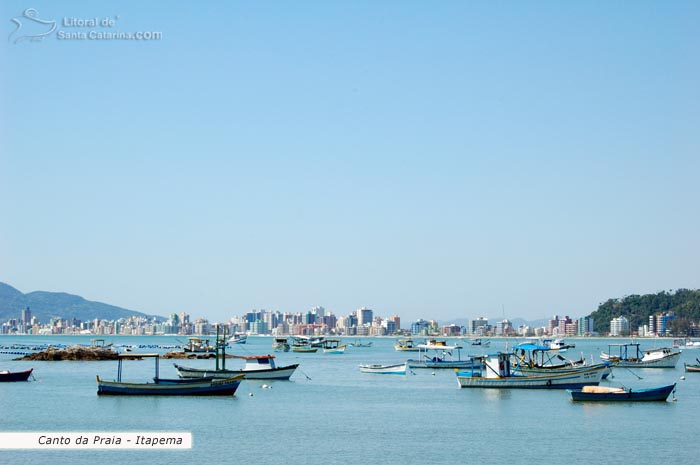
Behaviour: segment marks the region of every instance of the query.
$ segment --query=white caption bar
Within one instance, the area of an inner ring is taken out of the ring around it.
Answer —
[[[192,434],[188,432],[13,432],[11,433],[0,433],[0,449],[86,449],[192,449]]]

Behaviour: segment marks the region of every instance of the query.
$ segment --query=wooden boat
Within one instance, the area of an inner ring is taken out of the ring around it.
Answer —
[[[396,351],[411,352],[418,352],[419,350],[418,346],[414,342],[412,339],[399,339],[394,346]]]
[[[546,389],[575,389],[590,385],[598,385],[602,378],[605,367],[601,366],[590,367],[575,372],[553,373],[539,375],[525,375],[514,372],[511,367],[510,354],[506,353],[499,353],[495,355],[472,357],[471,362],[472,364],[468,370],[461,370],[456,373],[459,386],[463,388],[491,388]]]
[[[642,389],[630,389],[609,387],[597,386],[586,386],[580,389],[572,389],[568,390],[572,398],[572,401],[621,401],[625,402],[636,401],[665,401],[675,388],[676,384],[659,387]]]
[[[309,336],[293,336],[292,351],[298,353],[314,353],[318,350],[321,339],[315,338],[312,343],[312,340]]]
[[[431,368],[444,369],[465,368],[471,366],[471,360],[461,360],[461,351],[462,347],[457,345],[448,346],[445,341],[430,340],[427,343],[418,345],[418,359],[409,359],[407,362],[409,368]]]
[[[290,349],[290,345],[287,338],[285,337],[276,337],[273,342],[272,347],[275,351],[282,352],[288,352]]]
[[[611,373],[611,362],[605,362],[598,364],[588,364],[586,360],[582,357],[578,360],[571,360],[564,357],[560,354],[561,350],[557,349],[551,349],[550,346],[527,342],[516,345],[513,349],[513,353],[511,361],[511,366],[514,373],[526,375],[542,375],[552,373],[574,372],[597,366],[601,366],[606,367],[603,375],[603,379],[607,378]]]
[[[215,347],[209,344],[209,339],[205,339],[194,337],[190,337],[192,338],[188,338],[188,342],[183,348],[184,352],[193,353],[212,353],[216,351]]]
[[[680,357],[680,352],[676,352],[669,348],[660,348],[641,351],[639,347],[640,343],[629,343],[627,344],[610,344],[607,353],[603,352],[600,356],[602,360],[612,362],[615,366],[645,368],[675,368],[677,362]]]
[[[228,341],[229,344],[245,344],[247,340],[247,335],[243,333],[236,333],[229,338]]]
[[[159,374],[159,354],[120,354],[118,361],[118,375],[116,381],[106,381],[96,376],[98,387],[97,395],[170,396],[179,396],[183,395],[198,396],[233,395],[243,379],[243,375],[238,375],[223,379],[201,379],[180,382],[175,380],[160,379]],[[155,374],[153,383],[122,382],[122,366],[125,359],[155,358]]]
[[[29,369],[29,370],[17,372],[4,371],[0,371],[0,382],[12,382],[27,381],[29,377],[32,373],[33,369]]]
[[[347,345],[341,343],[341,341],[336,339],[327,339],[323,341],[323,352],[327,354],[341,354],[345,352]]]
[[[405,362],[401,364],[391,365],[381,365],[377,364],[367,365],[359,365],[359,368],[362,373],[383,374],[400,375],[405,375],[407,371],[407,363]]]
[[[179,376],[186,379],[191,379],[211,377],[219,379],[238,375],[242,375],[247,379],[263,379],[288,380],[300,364],[295,364],[279,367],[275,366],[275,355],[267,355],[239,356],[233,356],[233,358],[243,359],[246,363],[242,369],[219,369],[211,370],[192,368],[174,364]]]
[[[684,363],[684,368],[686,372],[700,372],[700,360],[696,358],[697,363],[699,364],[692,364]]]

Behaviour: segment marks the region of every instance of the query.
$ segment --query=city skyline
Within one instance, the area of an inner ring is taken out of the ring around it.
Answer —
[[[14,0],[0,3],[6,38],[0,54],[0,279],[23,289],[68,292],[146,313],[205,312],[216,321],[239,309],[304,309],[319,305],[339,313],[365,306],[410,320],[428,317],[441,321],[479,315],[540,320],[555,314],[588,315],[607,299],[679,288],[700,289],[697,200],[700,196],[698,147],[700,63],[692,59],[700,42],[700,4],[691,1],[618,3],[447,2],[436,5],[420,2],[184,3],[164,5],[131,1],[112,3],[35,1],[30,5]],[[30,31],[31,16],[56,25],[56,31]],[[143,41],[104,37],[106,32],[142,34]]]

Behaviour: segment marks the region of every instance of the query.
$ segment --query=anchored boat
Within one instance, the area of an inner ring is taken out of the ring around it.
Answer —
[[[116,381],[106,381],[96,376],[98,387],[97,395],[125,395],[142,396],[146,395],[167,396],[178,396],[183,395],[200,396],[233,395],[243,378],[241,374],[223,379],[200,379],[188,381],[178,380],[171,380],[159,378],[159,354],[120,354],[118,360],[118,373]],[[155,358],[155,374],[153,383],[122,382],[122,364],[125,359]]]
[[[211,370],[192,368],[174,364],[179,376],[186,379],[191,379],[211,377],[216,378],[225,378],[237,375],[242,375],[247,379],[265,379],[288,380],[300,364],[295,364],[279,367],[275,366],[275,356],[270,354],[265,355],[241,356],[234,355],[233,358],[245,360],[245,366],[241,369],[236,370],[224,369],[226,368]]]
[[[494,355],[472,357],[469,369],[461,370],[456,373],[459,386],[463,388],[502,388],[547,389],[574,389],[589,385],[598,385],[601,380],[606,367],[602,365],[571,372],[525,375],[514,372],[511,366],[510,353],[499,353]]]
[[[359,368],[362,373],[381,374],[405,375],[407,371],[407,363],[405,362],[401,364],[389,365],[372,364],[370,365],[359,365]]]
[[[29,369],[29,370],[17,372],[11,372],[6,370],[4,371],[0,371],[0,382],[14,382],[27,381],[29,377],[32,373],[33,369]]]
[[[636,401],[666,401],[671,392],[675,390],[676,383],[660,387],[641,389],[630,389],[599,386],[586,386],[581,389],[568,390],[572,398],[572,401],[604,401],[608,402],[621,401],[625,402]]]
[[[677,362],[680,357],[680,352],[673,351],[671,348],[658,348],[642,351],[639,343],[629,343],[625,344],[609,344],[608,352],[602,352],[600,358],[605,361],[612,362],[615,366],[645,368],[675,368]]]
[[[426,343],[418,345],[418,359],[409,359],[407,362],[409,368],[465,368],[470,366],[471,360],[461,360],[461,351],[462,347],[458,345],[449,345],[444,341],[431,340]]]

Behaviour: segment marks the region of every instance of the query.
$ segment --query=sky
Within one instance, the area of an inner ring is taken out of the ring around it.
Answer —
[[[65,292],[143,312],[165,315],[178,311],[219,322],[253,309],[300,313],[320,305],[340,316],[364,306],[385,317],[398,314],[402,321],[485,317],[539,319],[557,315],[584,316],[609,298],[700,286],[700,61],[700,2],[415,1],[115,2],[13,0],[0,3],[0,269],[0,279],[24,292],[39,290]],[[69,39],[70,34],[106,32],[149,33],[156,40]],[[66,25],[96,17],[98,25]]]

